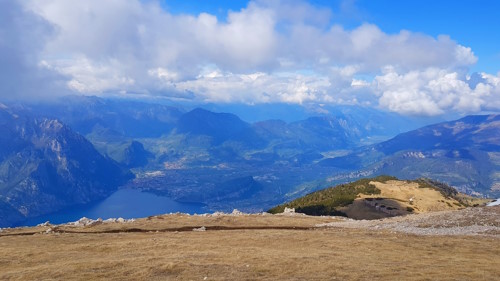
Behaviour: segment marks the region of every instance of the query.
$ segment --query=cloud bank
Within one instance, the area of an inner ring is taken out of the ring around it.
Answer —
[[[476,63],[477,58],[470,48],[461,45],[446,35],[435,37],[403,30],[394,34],[388,34],[373,24],[366,23],[350,30],[336,23],[331,10],[314,6],[302,1],[251,1],[244,9],[228,12],[227,19],[222,20],[210,14],[184,15],[172,14],[155,1],[121,0],[97,1],[30,0],[17,2],[7,9],[21,10],[22,16],[1,25],[13,36],[2,42],[0,52],[9,46],[22,46],[10,64],[23,67],[24,77],[39,77],[42,72],[57,76],[46,80],[64,84],[59,89],[85,94],[102,94],[111,93],[155,95],[213,102],[265,103],[270,102],[300,103],[360,104],[378,107],[409,115],[438,115],[450,112],[468,113],[489,110],[500,110],[500,76],[483,73],[468,77],[469,67]]]
[[[40,50],[40,46],[43,46],[52,34],[53,30],[52,25],[39,16],[24,8],[19,2],[6,0],[0,0],[0,98],[9,99],[31,97],[41,92],[50,93],[56,91],[60,92],[65,80],[59,73],[48,69],[41,65]]]

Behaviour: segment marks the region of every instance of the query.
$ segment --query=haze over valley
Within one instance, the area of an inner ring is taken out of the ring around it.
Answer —
[[[25,220],[59,211],[102,200],[119,189],[136,189],[172,199],[180,203],[200,203],[203,209],[194,208],[199,212],[230,211],[236,208],[248,212],[262,212],[277,204],[335,184],[353,181],[363,177],[387,174],[409,179],[428,178],[446,182],[462,192],[482,197],[494,197],[498,195],[500,120],[498,115],[471,116],[454,121],[435,124],[406,132],[423,121],[387,112],[356,106],[333,107],[321,114],[305,111],[306,119],[287,122],[277,119],[246,122],[234,114],[214,112],[198,107],[191,109],[183,107],[118,99],[106,99],[94,97],[65,97],[54,103],[47,103],[2,105],[2,126],[5,131],[2,158],[2,183],[3,225],[18,224]],[[108,217],[105,213],[93,215]],[[174,211],[165,206],[165,210]]]

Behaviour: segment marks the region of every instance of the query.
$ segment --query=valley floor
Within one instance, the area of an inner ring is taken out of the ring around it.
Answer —
[[[92,223],[86,226],[59,225],[30,228],[4,229],[0,232],[0,280],[92,280],[96,279],[115,280],[498,280],[500,273],[500,206],[433,213],[371,221],[354,221],[336,217],[313,217],[298,215],[264,215],[218,214],[206,216],[168,215],[151,217],[130,222]]]

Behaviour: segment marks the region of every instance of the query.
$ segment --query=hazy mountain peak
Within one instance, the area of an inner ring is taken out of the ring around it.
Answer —
[[[216,113],[201,108],[197,108],[182,115],[179,119],[177,126],[177,132],[182,133],[187,133],[197,135],[204,135],[212,137],[217,144],[231,138],[237,137],[250,127],[250,125],[242,120],[236,115],[229,113]]]
[[[50,118],[35,118],[19,113],[22,118],[13,119],[8,115],[0,115],[0,130],[5,133],[0,136],[0,201],[9,206],[2,209],[7,212],[9,208],[15,209],[26,217],[31,217],[54,211],[70,205],[87,203],[107,196],[132,176],[128,173],[121,169],[116,162],[99,154],[90,142],[58,120]],[[20,220],[18,216],[13,216],[10,221],[0,217],[0,225],[6,225]]]

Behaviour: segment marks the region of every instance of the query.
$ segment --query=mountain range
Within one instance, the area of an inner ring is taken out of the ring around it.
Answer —
[[[275,119],[246,122],[233,113],[219,113],[198,107],[188,108],[135,101],[92,97],[67,97],[51,103],[2,105],[0,111],[0,210],[3,225],[11,225],[26,218],[105,198],[121,186],[139,189],[170,197],[179,201],[205,203],[210,210],[229,210],[236,208],[252,211],[262,210],[333,184],[348,182],[364,177],[386,174],[408,179],[431,178],[450,184],[462,192],[484,196],[496,196],[500,191],[500,117],[496,115],[471,116],[414,129],[419,123],[392,113],[359,107],[329,108],[298,120],[288,117],[287,121]]]
[[[0,176],[0,226],[6,226],[19,222],[24,219],[55,211],[72,205],[88,203],[108,196],[120,186],[132,178],[132,174],[121,168],[119,164],[96,151],[92,144],[83,137],[56,119],[31,117],[29,113],[13,111],[3,105],[0,109]]]
[[[415,122],[390,112],[382,112],[367,108],[351,107],[324,109],[322,114],[314,113],[305,119],[286,122],[281,120],[266,120],[250,123],[243,120],[233,113],[218,113],[200,108],[189,109],[157,104],[125,100],[102,99],[95,97],[66,97],[55,102],[30,105],[32,113],[58,119],[91,141],[97,150],[124,164],[126,149],[133,141],[140,142],[146,150],[141,158],[149,158],[140,165],[147,169],[164,167],[165,162],[181,162],[185,166],[194,166],[227,162],[245,162],[264,163],[286,162],[298,164],[310,164],[312,160],[320,159],[318,152],[330,152],[337,155],[353,148],[387,139],[396,134],[417,126]]]
[[[500,115],[482,115],[480,116],[469,116],[453,121],[430,125],[419,129],[400,134],[390,140],[360,148],[348,155],[340,157],[324,159],[319,164],[325,166],[348,167],[363,175],[388,174],[400,177],[411,178],[426,177],[446,182],[454,186],[461,191],[478,195],[483,194],[492,194],[500,192]]]

